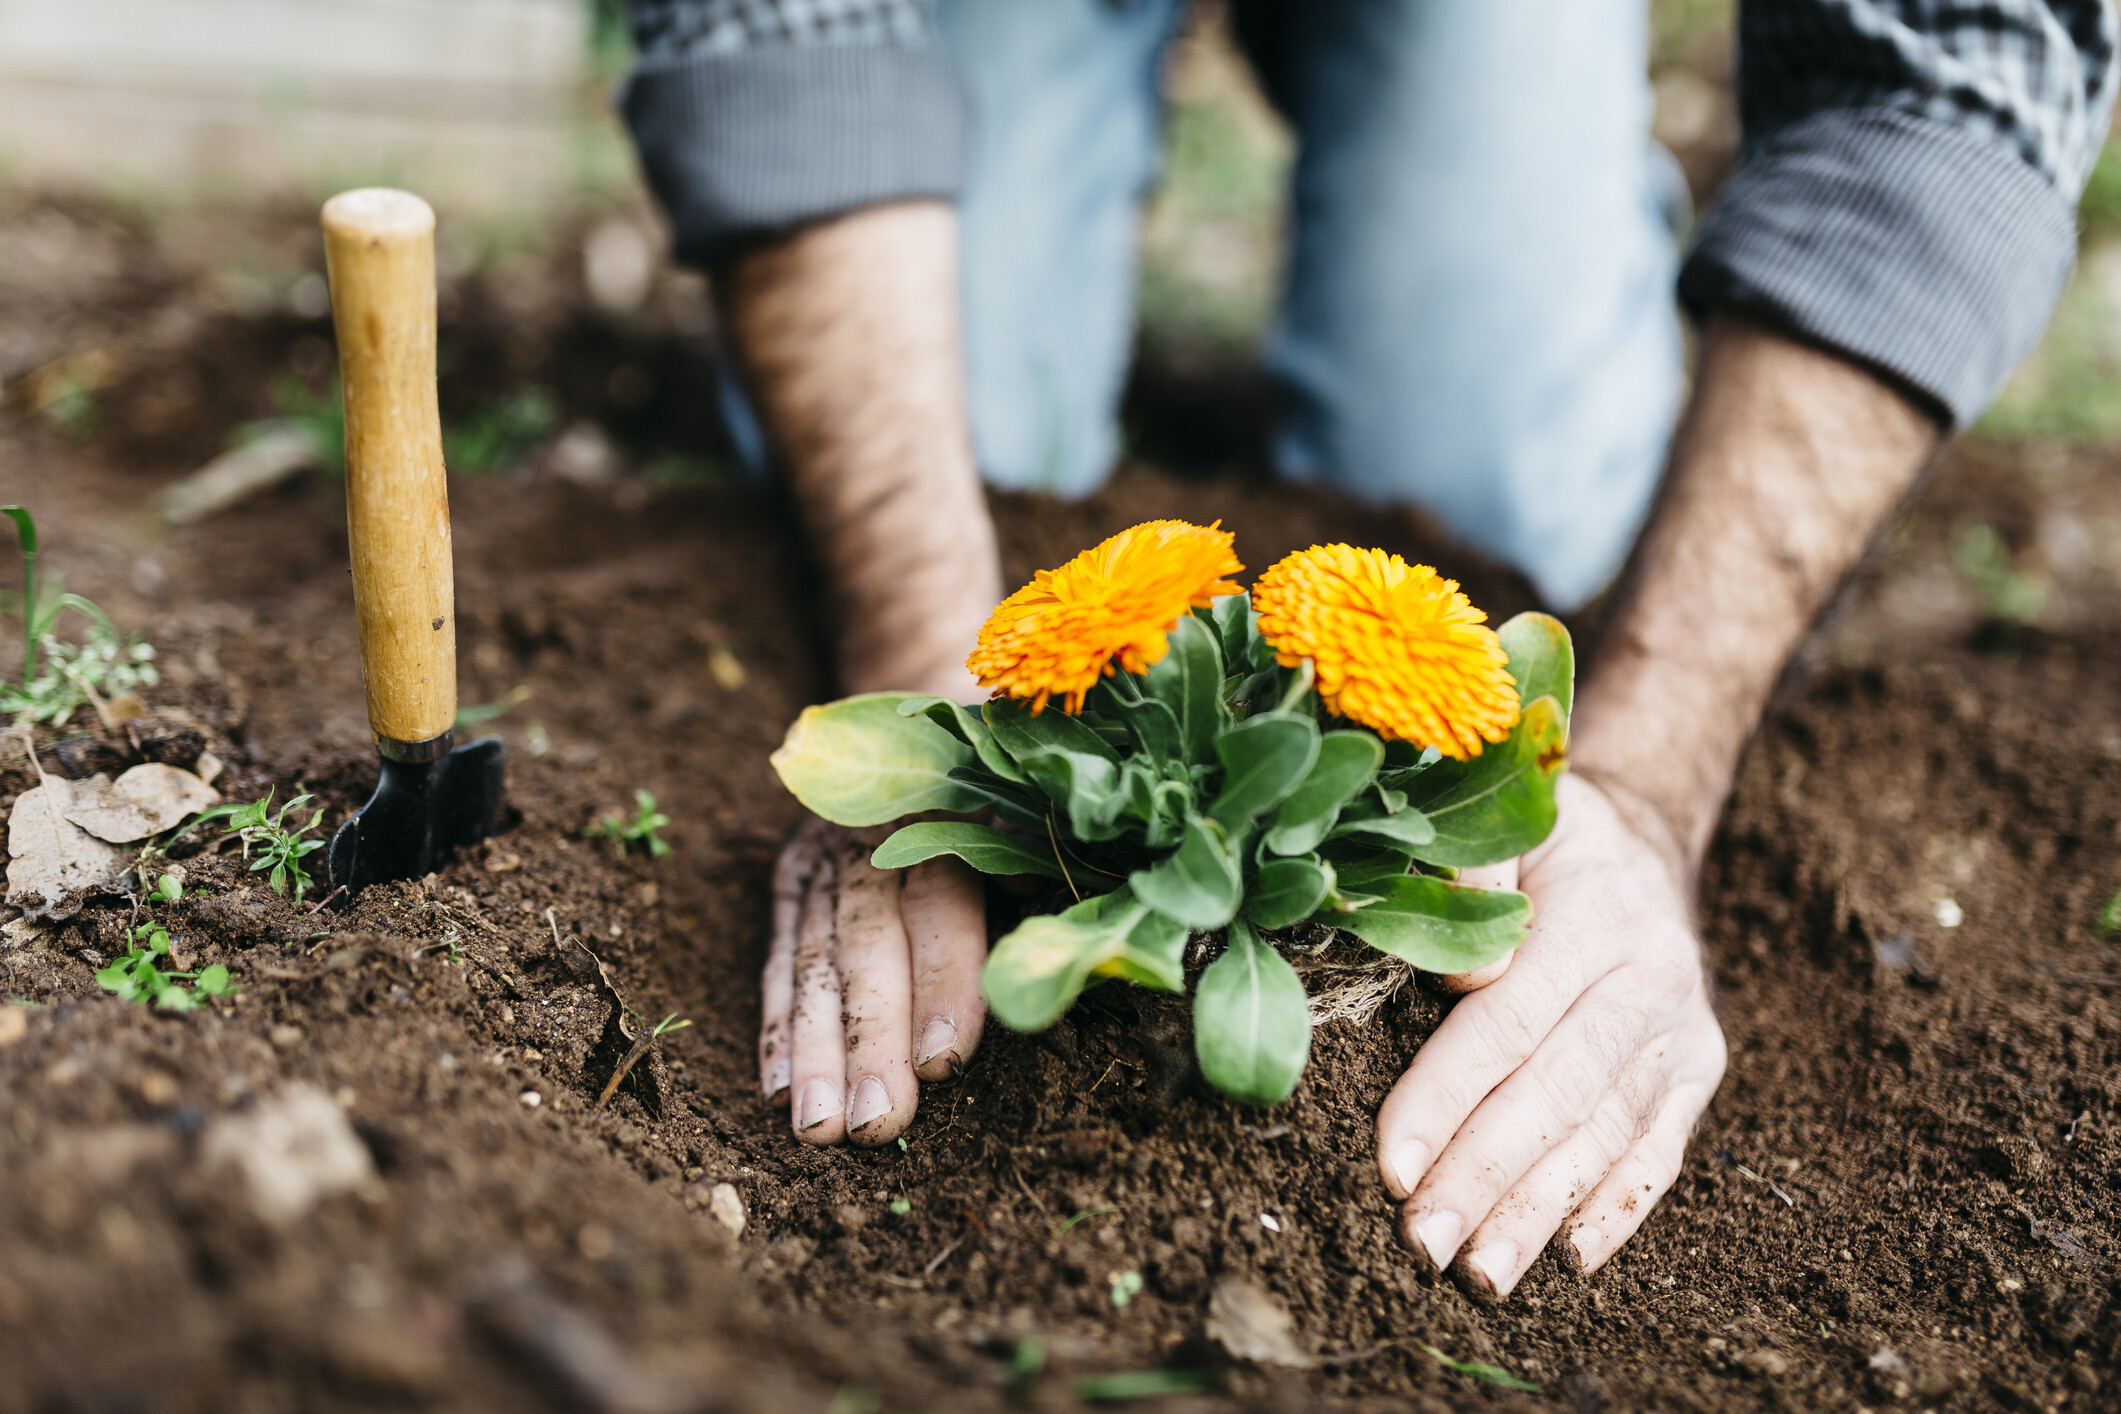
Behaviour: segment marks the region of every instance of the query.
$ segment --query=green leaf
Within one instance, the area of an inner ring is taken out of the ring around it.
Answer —
[[[1152,666],[1143,681],[1149,693],[1166,705],[1176,719],[1185,760],[1208,763],[1211,747],[1225,720],[1221,700],[1224,666],[1215,631],[1190,612],[1180,617],[1169,637],[1169,650],[1164,658]],[[1229,596],[1215,606],[1219,612],[1222,604],[1242,596]]]
[[[232,990],[229,973],[225,965],[213,964],[199,973],[195,983],[195,989],[199,994],[207,996],[217,996],[225,994]]]
[[[1331,832],[1331,838],[1364,837],[1411,846],[1427,845],[1436,838],[1436,827],[1422,812],[1404,807],[1400,812],[1376,817],[1341,821]]]
[[[1567,723],[1557,699],[1545,695],[1528,703],[1510,738],[1469,761],[1443,760],[1415,775],[1405,784],[1409,807],[1425,814],[1436,830],[1435,841],[1415,848],[1416,857],[1426,862],[1458,868],[1475,867],[1514,858],[1545,840],[1556,819],[1555,786],[1566,765]]]
[[[790,729],[783,744],[769,759],[785,785],[808,809],[840,825],[859,826],[879,824],[930,809],[963,813],[981,808],[981,798],[946,773],[974,759],[972,750],[924,717],[902,718],[896,708],[908,695],[875,692],[805,709]]]
[[[998,745],[1020,765],[1028,767],[1030,757],[1057,750],[1099,757],[1117,767],[1121,756],[1093,727],[1051,705],[1036,715],[1021,701],[1004,699],[990,701],[982,706],[982,716]]]
[[[1127,802],[1125,782],[1111,761],[1101,756],[1057,748],[1044,750],[1021,759],[1026,772],[1051,800],[1067,810],[1069,831],[1078,839],[1096,841],[1111,839],[1121,832],[1116,822]]]
[[[1549,615],[1535,612],[1519,613],[1500,627],[1498,637],[1509,658],[1509,670],[1517,685],[1520,703],[1529,703],[1547,695],[1556,698],[1564,723],[1572,712],[1574,663],[1572,642],[1567,628]]]
[[[920,822],[900,828],[874,851],[871,862],[879,869],[901,869],[943,855],[954,855],[982,873],[1000,875],[1036,874],[1056,878],[1065,877],[1050,851],[988,826],[962,822]]]
[[[1108,681],[1101,705],[1117,716],[1130,733],[1129,751],[1138,748],[1152,763],[1181,765],[1188,759],[1181,728],[1170,706],[1156,697],[1145,695],[1130,674],[1126,688]]]
[[[1274,652],[1257,630],[1257,615],[1251,604],[1249,594],[1240,593],[1216,600],[1210,613],[1221,640],[1224,672],[1229,675],[1247,675],[1265,670],[1274,664]]]
[[[0,514],[4,514],[15,522],[22,553],[29,558],[38,554],[38,536],[33,516],[27,507],[19,505],[0,506]],[[32,611],[30,606],[25,606],[25,612]]]
[[[1305,779],[1317,759],[1322,743],[1315,721],[1295,714],[1265,713],[1244,720],[1216,738],[1215,747],[1225,769],[1221,791],[1206,813],[1229,829],[1239,829],[1260,814],[1284,801]]]
[[[1076,1398],[1087,1402],[1106,1403],[1212,1391],[1219,1386],[1215,1372],[1203,1369],[1153,1369],[1082,1376],[1075,1380],[1073,1388]]]
[[[992,1013],[1008,1027],[1025,1032],[1041,1030],[1061,1016],[1093,975],[1115,976],[1169,992],[1184,991],[1183,951],[1187,936],[1185,927],[1153,911],[1124,888],[1086,899],[1058,915],[1034,915],[996,943],[982,972],[982,988]]]
[[[1472,971],[1502,958],[1522,941],[1532,913],[1530,898],[1520,892],[1482,889],[1423,875],[1408,875],[1392,880],[1380,899],[1359,911],[1327,915],[1325,919],[1379,949],[1399,957],[1428,972],[1446,974]]]
[[[1194,1046],[1204,1076],[1220,1090],[1246,1102],[1263,1106],[1282,1102],[1292,1093],[1307,1060],[1311,1029],[1305,988],[1288,961],[1241,922],[1230,926],[1227,950],[1204,970],[1198,982],[1194,1010]]]
[[[1206,930],[1222,927],[1234,917],[1242,892],[1240,869],[1219,827],[1197,815],[1187,819],[1180,847],[1151,867],[1131,874],[1129,881],[1135,896],[1163,915],[1193,929]]]
[[[1264,930],[1288,927],[1311,916],[1324,901],[1335,883],[1331,867],[1315,857],[1275,860],[1262,864],[1244,903],[1244,916]]]
[[[901,716],[925,716],[974,749],[980,765],[1002,779],[1017,784],[1027,784],[1027,779],[1011,758],[997,744],[981,717],[961,704],[948,698],[931,697],[910,697],[899,703],[897,710]]]
[[[1385,756],[1382,742],[1367,731],[1336,731],[1322,735],[1318,757],[1299,787],[1280,805],[1266,843],[1268,850],[1281,855],[1303,855],[1316,848],[1331,828],[1341,808],[1373,779]]]
[[[2117,892],[2107,904],[2099,916],[2098,925],[2101,931],[2109,933],[2121,932],[2121,892]]]
[[[1439,1363],[1452,1370],[1500,1387],[1523,1392],[1542,1393],[1544,1388],[1540,1385],[1523,1379],[1499,1367],[1479,1362],[1455,1360],[1434,1346],[1421,1343],[1420,1348]]]

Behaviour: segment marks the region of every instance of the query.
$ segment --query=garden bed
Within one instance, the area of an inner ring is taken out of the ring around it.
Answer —
[[[825,694],[811,576],[784,510],[768,494],[692,476],[514,474],[452,483],[463,701],[531,695],[493,727],[510,745],[507,830],[427,881],[389,885],[309,918],[222,854],[187,860],[186,899],[161,911],[197,965],[227,965],[242,993],[184,1018],[119,1002],[92,980],[131,918],[122,903],[0,939],[0,995],[33,1001],[0,1050],[0,1409],[584,1408],[618,1410],[1066,1406],[1083,1375],[1198,1370],[1210,1404],[1599,1408],[2112,1407],[2121,1333],[2118,942],[2095,926],[2121,878],[2121,508],[2108,455],[1984,445],[1946,459],[1851,602],[1813,639],[1747,758],[1710,858],[1701,909],[1733,1060],[1673,1193],[1609,1268],[1586,1281],[1544,1258],[1499,1310],[1422,1276],[1399,1246],[1370,1154],[1375,1105],[1449,1002],[1415,983],[1365,1026],[1326,1025],[1295,1099],[1265,1112],[1219,1099],[1193,1074],[1182,1014],[1122,988],[1097,990],[1051,1033],[989,1036],[964,1076],[927,1089],[903,1150],[812,1150],[757,1093],[752,1060],[771,857],[796,811],[765,762],[797,710]],[[79,431],[12,411],[0,428],[0,498],[36,506],[51,567],[161,649],[152,706],[224,760],[228,799],[312,789],[335,825],[372,785],[337,485],[319,475],[178,533],[146,516],[152,494],[270,406],[263,389],[321,327],[296,315],[214,312],[169,240],[103,214],[27,208],[3,217],[14,239],[57,214],[114,252],[104,280],[49,295],[10,288],[14,326],[64,295],[74,346],[130,339],[125,366]],[[463,288],[453,377],[542,377],[570,417],[646,377],[622,446],[688,436],[700,346],[678,317],[599,322],[556,262]],[[1315,540],[1350,539],[1444,564],[1501,620],[1530,599],[1415,524],[1231,472],[1185,480],[1136,469],[1084,504],[997,497],[1008,583],[1151,515],[1225,520],[1254,569]],[[244,1175],[255,1120],[314,1090],[346,1114],[360,1147],[337,1191],[278,1221]],[[1244,1276],[1288,1305],[1310,1370],[1230,1365],[1203,1334],[1213,1287]],[[1992,620],[1951,547],[1972,522],[1993,526],[2051,586],[2034,628]],[[672,818],[662,860],[578,837],[640,787]],[[689,1017],[598,1107],[623,1049],[612,989],[642,1018]],[[46,769],[85,773],[123,758],[42,735]],[[1542,1384],[1545,1396],[1509,1392],[1446,1368],[1425,1347]],[[292,220],[251,237],[303,257]],[[502,355],[525,326],[543,342],[510,366]],[[33,783],[18,760],[0,786],[6,802]]]

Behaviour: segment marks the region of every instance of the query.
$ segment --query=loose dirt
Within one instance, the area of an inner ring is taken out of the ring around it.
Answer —
[[[751,1057],[771,855],[796,813],[764,760],[799,707],[828,693],[809,574],[785,511],[767,490],[629,473],[581,484],[540,467],[453,482],[464,701],[532,694],[493,727],[510,745],[509,828],[428,880],[373,888],[344,910],[278,899],[227,849],[184,857],[186,900],[160,909],[188,966],[227,965],[243,992],[189,1018],[150,1014],[95,987],[133,915],[117,900],[0,946],[0,1039],[0,1410],[589,1409],[624,1411],[1070,1407],[1079,1375],[1153,1369],[1199,1371],[1215,1388],[1169,1407],[2113,1408],[2121,1354],[2118,943],[2095,920],[2121,882],[2121,511],[2107,454],[1980,446],[1948,457],[1836,617],[1809,644],[1745,761],[1704,878],[1701,916],[1733,1059],[1675,1189],[1616,1261],[1586,1280],[1543,1258],[1507,1306],[1486,1310],[1408,1261],[1370,1160],[1376,1103],[1450,1002],[1416,984],[1365,1025],[1325,1027],[1297,1096],[1266,1112],[1219,1100],[1194,1075],[1181,1011],[1107,987],[1042,1037],[995,1034],[959,1080],[929,1088],[903,1150],[809,1150],[757,1093]],[[8,376],[96,342],[126,351],[85,432],[15,409],[0,426],[0,495],[37,508],[51,566],[161,648],[152,739],[178,765],[211,749],[232,797],[314,790],[336,825],[371,785],[337,485],[323,475],[179,533],[145,515],[152,494],[270,406],[275,376],[322,378],[315,321],[215,303],[210,232],[154,230],[108,212],[35,205],[0,213],[0,243],[70,237],[107,255],[105,276],[51,292],[6,264]],[[562,252],[464,276],[444,301],[456,369],[544,381],[567,417],[603,417],[637,465],[658,447],[714,456],[694,291],[617,322],[583,312]],[[1252,567],[1318,539],[1376,542],[1456,571],[1498,618],[1531,603],[1529,591],[1416,523],[1231,471],[1186,479],[1135,468],[1086,503],[996,498],[1011,581],[1142,517],[1223,518]],[[352,1168],[292,1217],[261,1200],[249,1161],[301,1168],[315,1153],[266,1151],[256,1126],[311,1086],[359,1141]],[[1234,1274],[1285,1302],[1312,1369],[1230,1365],[1203,1336],[1213,1284]],[[1974,519],[1995,526],[2052,589],[2038,629],[1994,623],[1950,562],[1953,538]],[[640,786],[673,818],[664,860],[577,837]],[[78,730],[38,739],[47,769],[78,777],[139,757],[130,744]],[[597,1108],[630,1034],[670,1013],[688,1018]],[[291,269],[314,257],[293,217],[237,229]],[[1424,1346],[1541,1384],[1514,1394],[1444,1368]],[[455,417],[494,394],[444,388]],[[34,782],[9,759],[0,806]]]

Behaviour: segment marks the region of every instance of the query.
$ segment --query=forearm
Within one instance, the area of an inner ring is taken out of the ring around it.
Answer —
[[[1618,598],[1598,660],[1581,693],[1571,751],[1573,766],[1653,811],[1689,867],[1697,864],[1710,839],[1736,764],[1787,658],[1937,444],[1938,424],[1907,397],[1851,363],[1721,316],[1707,330],[1694,395],[1675,441],[1669,480]]]
[[[963,662],[982,620],[1000,596],[996,546],[967,437],[959,338],[955,215],[939,201],[878,206],[811,227],[743,256],[723,275],[724,304],[749,390],[786,472],[829,586],[843,688],[851,692],[896,688],[961,695],[972,690]]]

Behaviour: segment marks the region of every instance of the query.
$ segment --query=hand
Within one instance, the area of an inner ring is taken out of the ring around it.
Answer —
[[[762,978],[763,1012],[759,1057],[762,1088],[769,1099],[791,1090],[791,1120],[798,1138],[814,1144],[883,1145],[898,1137],[916,1113],[918,1080],[946,1079],[972,1056],[985,1021],[979,976],[987,951],[982,887],[976,874],[954,858],[937,859],[902,871],[877,870],[868,855],[884,832],[853,832],[810,816],[792,833],[775,868],[772,942]]]
[[[1691,873],[1678,849],[1621,813],[1607,792],[1577,775],[1560,782],[1558,824],[1549,840],[1522,860],[1521,886],[1535,902],[1534,922],[1510,965],[1459,1001],[1385,1100],[1378,1121],[1378,1160],[1388,1189],[1402,1201],[1402,1235],[1441,1270],[1451,1265],[1476,1294],[1503,1299],[1564,1223],[1573,1260],[1585,1272],[1597,1269],[1636,1229],[1675,1179],[1695,1122],[1720,1083],[1727,1059],[1690,917]]]

